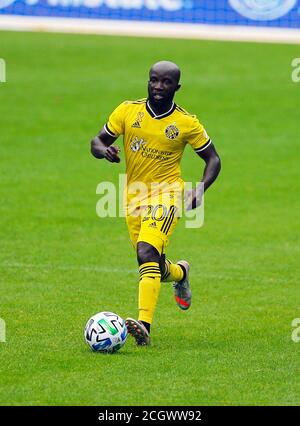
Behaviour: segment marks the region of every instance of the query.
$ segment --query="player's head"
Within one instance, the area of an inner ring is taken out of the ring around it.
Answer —
[[[148,93],[150,101],[155,104],[162,105],[169,102],[173,100],[176,91],[181,87],[179,83],[181,73],[179,67],[174,63],[167,61],[161,61],[154,64],[151,68],[149,74],[148,89]]]

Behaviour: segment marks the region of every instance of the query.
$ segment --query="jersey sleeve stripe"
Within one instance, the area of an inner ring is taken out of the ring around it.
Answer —
[[[211,139],[209,139],[205,145],[200,148],[196,149],[195,150],[196,153],[198,153],[204,150],[212,143]]]
[[[185,115],[192,117],[195,117],[195,115],[191,114],[187,111],[178,105],[176,103],[176,110],[180,112]]]
[[[115,137],[117,136],[109,129],[107,124],[105,124],[104,127],[105,130],[110,136]]]

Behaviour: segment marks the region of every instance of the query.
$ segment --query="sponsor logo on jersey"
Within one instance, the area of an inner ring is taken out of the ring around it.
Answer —
[[[143,112],[139,112],[137,115],[137,119],[136,120],[131,127],[136,128],[141,128],[141,123],[144,116],[144,113]]]
[[[229,0],[229,4],[240,14],[245,17],[254,20],[272,20],[277,19],[287,14],[296,4],[298,0]]]
[[[144,146],[147,142],[143,139],[139,139],[136,135],[132,140],[130,144],[130,148],[132,152],[136,152],[140,150],[142,146]]]
[[[152,223],[148,225],[148,227],[153,228],[157,228],[156,222],[152,222]]]
[[[177,138],[179,134],[179,130],[176,126],[176,123],[174,123],[170,125],[165,129],[165,134],[168,139],[173,140]]]

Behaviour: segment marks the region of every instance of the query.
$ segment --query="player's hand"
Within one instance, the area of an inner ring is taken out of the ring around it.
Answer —
[[[106,150],[104,156],[104,158],[113,163],[120,163],[120,158],[118,154],[120,153],[120,148],[116,146],[114,146],[110,145]]]
[[[189,211],[198,207],[201,205],[204,191],[203,189],[203,185],[201,182],[195,189],[189,190],[184,192],[184,199],[185,211]]]

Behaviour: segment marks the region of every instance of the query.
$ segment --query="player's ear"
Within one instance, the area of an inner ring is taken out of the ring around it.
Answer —
[[[181,84],[178,84],[176,90],[176,91],[180,90],[181,86]]]

